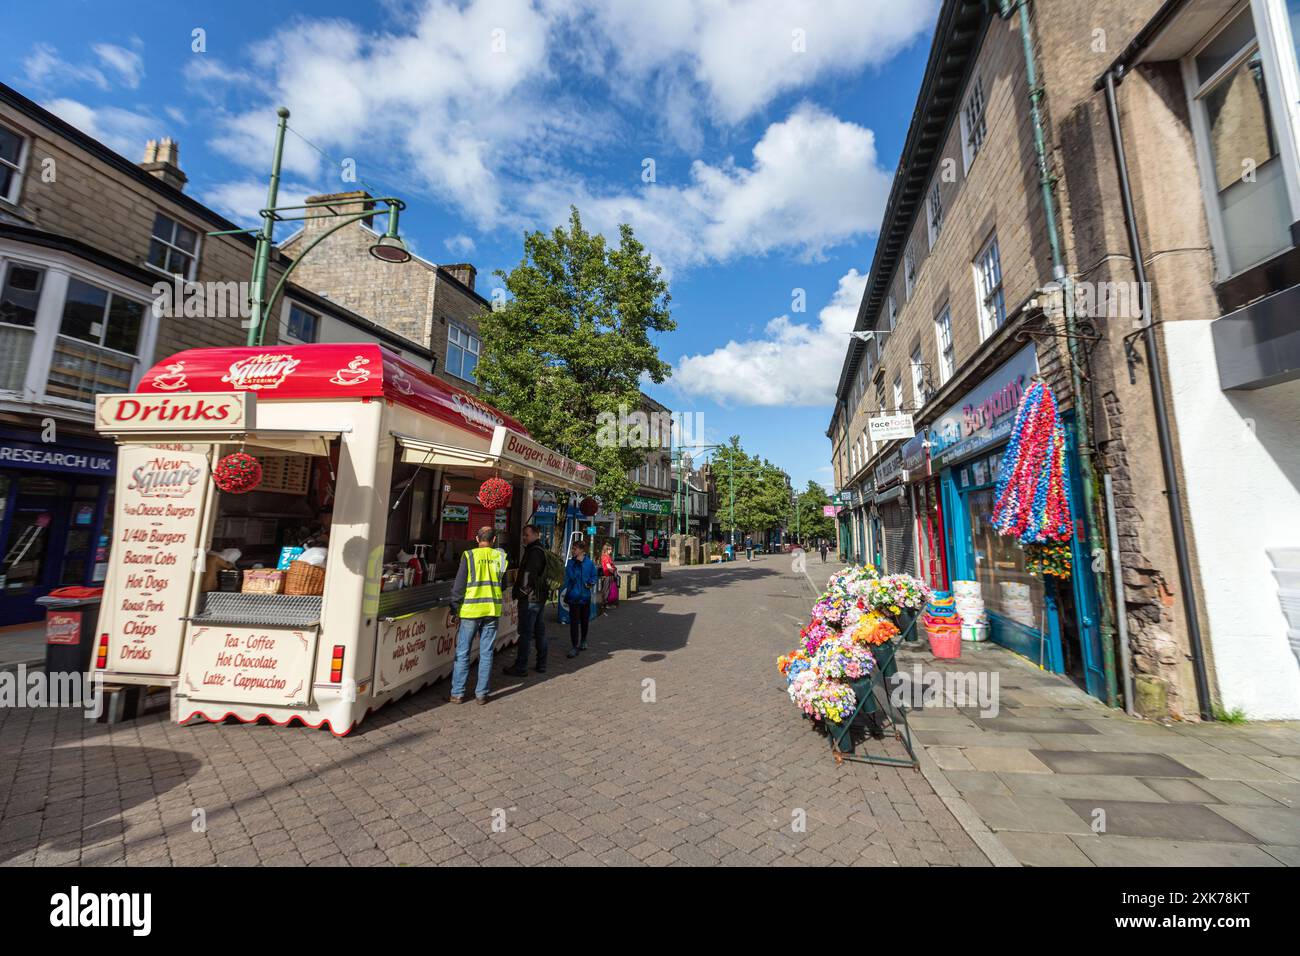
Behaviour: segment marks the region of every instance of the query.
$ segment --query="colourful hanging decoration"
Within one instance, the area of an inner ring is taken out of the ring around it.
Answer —
[[[260,485],[263,475],[262,465],[255,457],[244,452],[236,452],[220,459],[213,470],[213,479],[218,488],[228,493],[239,494],[250,492]]]
[[[485,509],[494,510],[509,507],[514,492],[511,484],[503,479],[494,477],[486,480],[481,484],[477,497],[479,502]]]
[[[1072,566],[1071,548],[1069,542],[1047,543],[1026,545],[1024,549],[1026,557],[1026,570],[1032,575],[1043,578],[1053,577],[1065,580],[1071,576]]]
[[[1069,540],[1073,530],[1069,502],[1070,493],[1064,431],[1054,395],[1045,383],[1033,382],[1022,398],[1006,451],[1001,462],[997,484],[993,524],[1000,534],[1017,537],[1024,544]]]

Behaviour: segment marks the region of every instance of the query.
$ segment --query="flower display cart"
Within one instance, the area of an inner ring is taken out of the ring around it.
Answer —
[[[891,699],[889,681],[897,672],[895,657],[899,642],[913,638],[919,613],[932,597],[926,584],[907,575],[879,576],[871,566],[848,567],[834,575],[813,608],[811,622],[800,631],[801,646],[778,659],[778,668],[786,678],[788,694],[804,715],[828,735],[831,752],[838,765],[847,760],[892,766],[918,767],[904,707]],[[904,746],[907,757],[870,753],[855,740],[855,726],[866,723],[872,736],[882,739],[888,731]]]

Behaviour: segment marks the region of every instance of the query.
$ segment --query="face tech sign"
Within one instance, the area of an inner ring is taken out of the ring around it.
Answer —
[[[239,392],[235,393],[173,393],[164,395],[136,393],[98,395],[96,399],[96,419],[98,431],[108,433],[156,432],[169,430],[218,433],[245,430],[254,428],[255,394]]]

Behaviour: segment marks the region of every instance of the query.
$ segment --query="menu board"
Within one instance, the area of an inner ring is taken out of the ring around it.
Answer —
[[[181,637],[200,536],[199,529],[209,485],[208,444],[126,445],[119,450],[113,538],[109,558],[111,587],[107,590],[100,630],[110,634],[108,672],[170,676],[179,673]]]
[[[445,606],[430,609],[393,621],[381,621],[379,628],[375,693],[380,694],[391,691],[421,676],[450,668],[455,656],[457,626],[451,623],[450,608]],[[512,641],[518,631],[518,610],[516,602],[506,599],[498,624],[497,647]],[[477,638],[471,650],[471,657],[477,656]]]
[[[261,483],[257,488],[261,491],[302,495],[306,493],[309,481],[311,458],[306,455],[261,456],[260,461],[263,470]]]
[[[308,704],[316,631],[261,627],[196,626],[190,629],[182,683],[184,695],[190,699],[281,706],[302,706]]]

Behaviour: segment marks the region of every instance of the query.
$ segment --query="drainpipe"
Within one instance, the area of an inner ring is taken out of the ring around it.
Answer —
[[[1077,407],[1072,426],[1075,447],[1081,459],[1082,486],[1089,555],[1106,554],[1100,530],[1101,516],[1099,506],[1098,473],[1092,447],[1089,407],[1082,380],[1072,284],[1064,263],[1040,107],[1044,93],[1039,84],[1028,12],[1029,0],[1000,0],[1001,16],[1007,20],[1018,9],[1030,99],[1032,125],[1047,232],[1052,258],[1054,279],[1062,288],[1066,338],[1070,361],[1071,385]],[[1114,622],[1110,599],[1098,588],[1099,627],[1108,706],[1118,707],[1118,691],[1115,669]]]
[[[1176,468],[1168,416],[1166,411],[1163,373],[1147,291],[1147,278],[1140,238],[1138,233],[1115,88],[1118,70],[1112,69],[1104,75],[1104,86],[1111,138],[1116,160],[1126,231],[1137,280],[1143,325],[1142,331],[1153,400],[1159,445],[1184,611],[1186,618],[1200,714],[1203,720],[1214,720],[1211,694],[1205,660],[1194,582],[1185,529],[1184,511]]]

